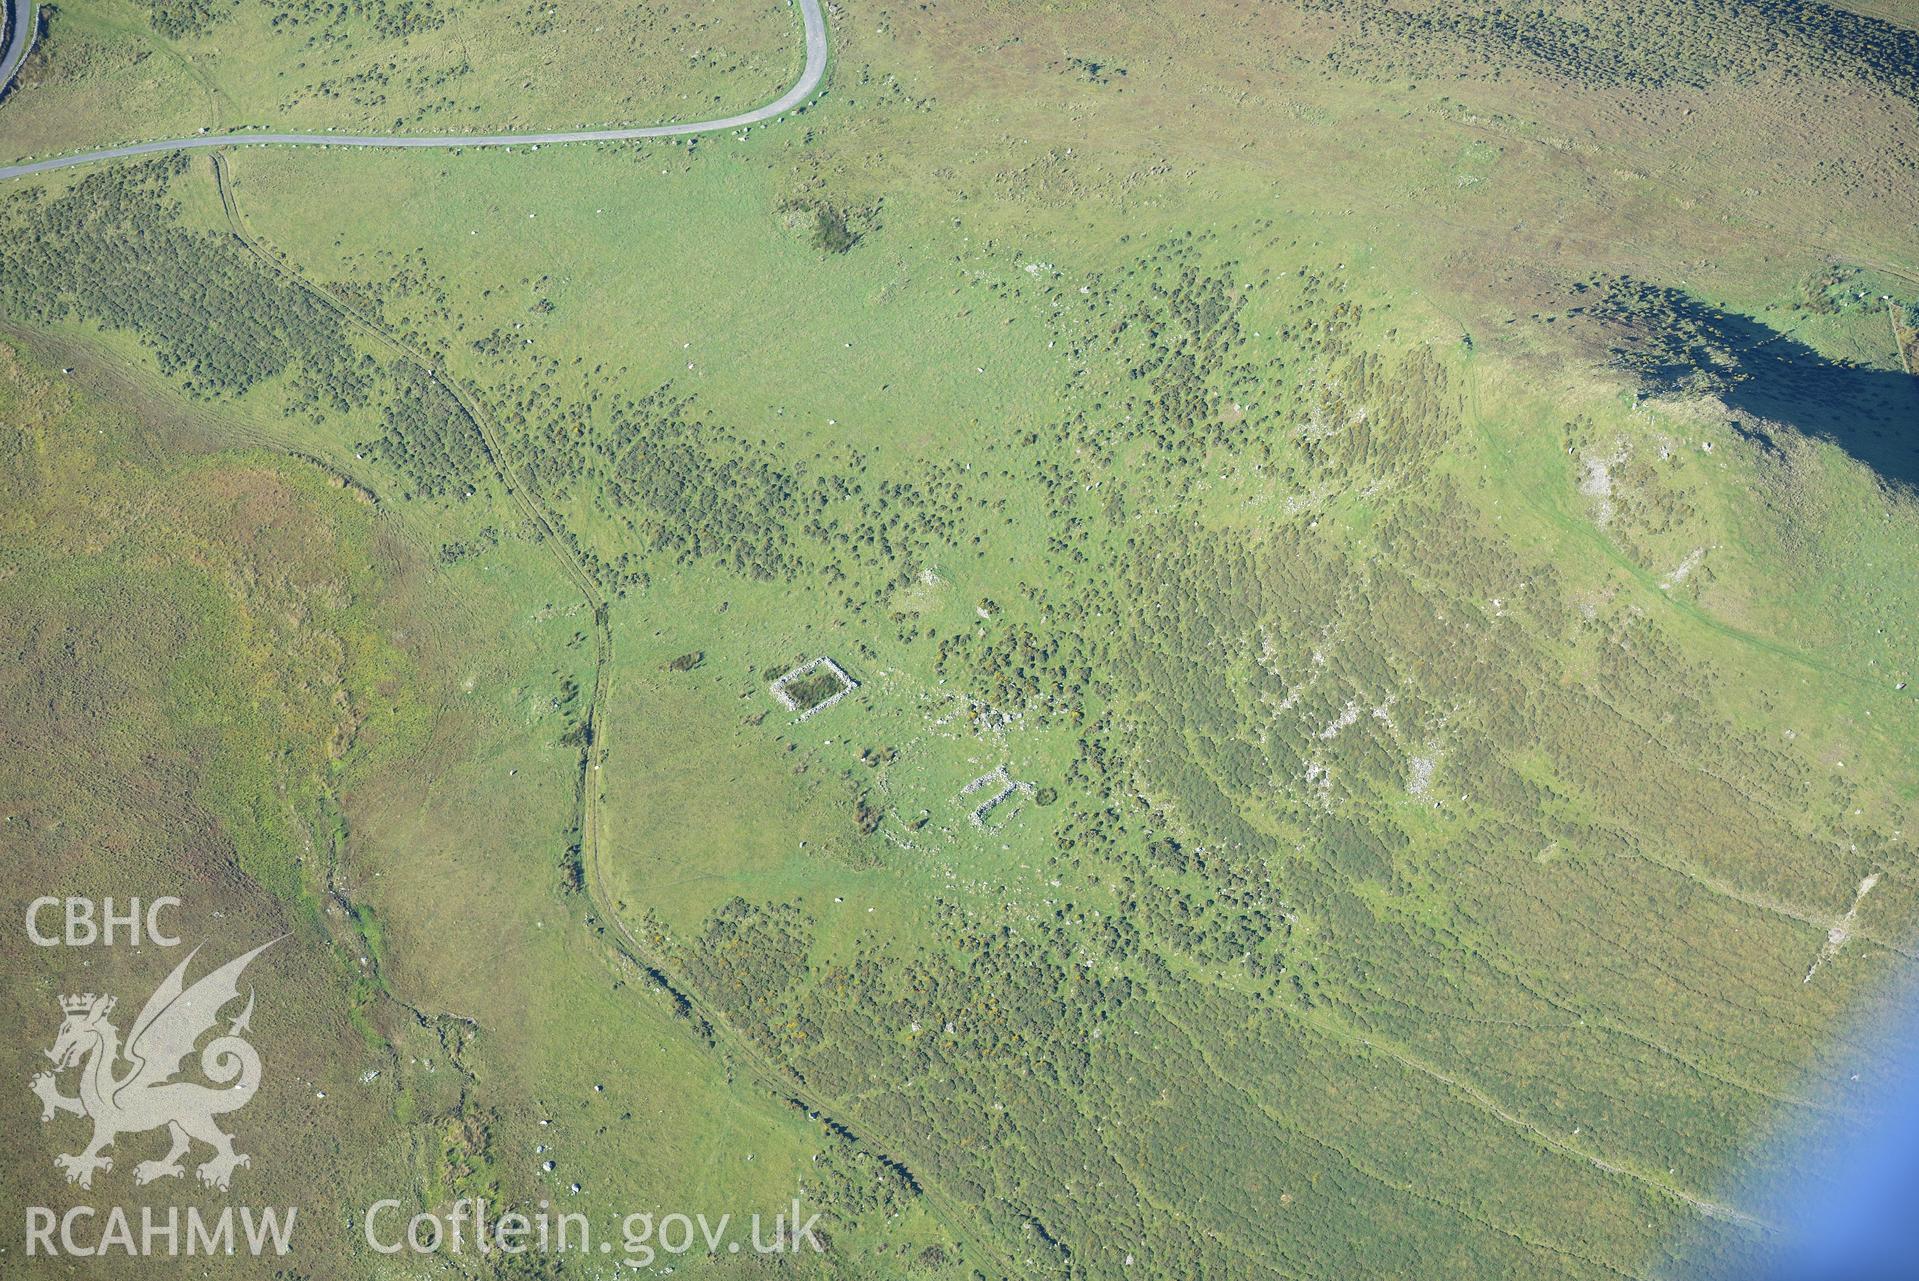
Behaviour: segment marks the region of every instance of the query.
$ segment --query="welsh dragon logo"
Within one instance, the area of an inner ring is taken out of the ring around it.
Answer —
[[[133,1171],[139,1185],[185,1174],[182,1161],[196,1140],[214,1151],[195,1171],[202,1184],[225,1191],[236,1167],[251,1164],[214,1119],[244,1107],[256,1093],[262,1075],[259,1054],[245,1038],[254,1009],[253,992],[225,1033],[210,1040],[199,1053],[200,1070],[213,1085],[174,1080],[202,1037],[215,1028],[221,1010],[239,997],[239,975],[271,942],[244,954],[186,987],[184,975],[198,948],[173,970],[144,1005],[123,1043],[111,1016],[117,1001],[110,995],[65,996],[60,1001],[65,1018],[47,1056],[56,1067],[33,1077],[30,1087],[43,1103],[43,1124],[62,1112],[86,1116],[95,1124],[92,1140],[81,1153],[54,1157],[69,1181],[90,1189],[95,1171],[112,1170],[112,1159],[102,1154],[121,1135],[166,1127],[172,1144],[162,1159],[141,1161]],[[78,1067],[78,1096],[61,1095],[56,1074]]]

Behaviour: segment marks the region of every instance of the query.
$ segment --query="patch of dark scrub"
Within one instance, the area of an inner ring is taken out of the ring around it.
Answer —
[[[89,171],[62,193],[28,185],[0,192],[0,307],[12,321],[43,325],[79,321],[135,336],[152,351],[161,370],[197,399],[221,399],[243,395],[258,384],[287,375],[302,412],[346,412],[366,406],[377,382],[360,363],[338,316],[314,295],[281,277],[228,233],[194,229],[183,223],[179,184],[190,170],[187,157],[179,155]]]
[[[1650,394],[1713,394],[1737,414],[1761,421],[1745,428],[1747,435],[1767,446],[1773,444],[1764,424],[1779,424],[1840,446],[1891,484],[1919,487],[1919,378],[1897,371],[1832,360],[1808,345],[1751,318],[1716,309],[1681,291],[1617,276],[1575,286],[1579,299],[1568,315],[1596,325],[1613,364],[1632,372]]]
[[[1494,76],[1516,69],[1592,89],[1695,87],[1765,76],[1866,78],[1907,99],[1919,98],[1919,31],[1835,5],[1788,0],[1592,0],[1577,6],[1544,6],[1524,1],[1473,5],[1397,0],[1305,0],[1305,7],[1332,15],[1346,30],[1331,59],[1344,72],[1386,78],[1412,70],[1422,74],[1456,73],[1461,66]]]
[[[814,248],[828,254],[845,254],[862,241],[866,235],[877,228],[878,207],[859,209],[843,207],[818,197],[808,197],[786,201],[781,208],[781,217],[790,230],[805,237]]]
[[[817,1123],[829,1133],[855,1147],[871,1153],[876,1160],[909,1195],[918,1196],[923,1192],[919,1179],[906,1164],[869,1144],[844,1123],[817,1110],[800,1098],[789,1095],[786,1101],[793,1108]]]

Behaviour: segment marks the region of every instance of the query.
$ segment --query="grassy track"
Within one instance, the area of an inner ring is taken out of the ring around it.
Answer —
[[[715,1030],[731,1057],[744,1065],[757,1084],[777,1098],[797,1100],[830,1124],[844,1110],[832,1100],[820,1097],[731,1026],[728,1017],[672,978],[669,963],[646,947],[623,922],[607,889],[602,855],[599,776],[610,735],[605,709],[609,706],[612,639],[603,596],[553,527],[551,515],[524,479],[515,480],[503,464],[504,452],[486,414],[474,398],[431,357],[383,328],[335,293],[299,274],[265,246],[246,224],[234,194],[223,153],[212,156],[220,197],[235,238],[280,274],[325,301],[361,331],[397,355],[415,364],[458,400],[483,441],[497,482],[518,511],[540,534],[540,542],[593,613],[594,684],[586,718],[591,730],[586,774],[580,795],[579,827],[594,913],[614,929],[616,945],[634,965],[655,975]],[[920,1177],[919,1184],[943,1224],[981,1258],[997,1258],[997,1252],[969,1228],[967,1214],[937,1186]],[[868,1139],[872,1133],[862,1124],[855,1132]],[[882,1137],[878,1145],[883,1156],[890,1148]]]
[[[1828,9],[1659,1],[1657,26],[1612,0],[1519,23],[1336,1],[1284,12],[946,4],[834,23],[833,90],[792,124],[685,143],[460,156],[207,144],[216,185],[187,156],[110,164],[0,190],[0,298],[19,330],[95,346],[370,490],[427,608],[394,618],[415,680],[362,682],[352,697],[418,731],[342,757],[337,851],[378,975],[418,1007],[472,1014],[475,1086],[456,1135],[426,1136],[427,1200],[489,1179],[603,1208],[641,1186],[738,1199],[797,1181],[847,1246],[821,1269],[893,1275],[1642,1277],[1685,1274],[1683,1236],[1736,1261],[1771,1249],[1791,1213],[1752,1179],[1769,1125],[1870,1125],[1852,1012],[1913,950],[1914,506],[1897,477],[1905,376],[1883,352],[1909,191],[1897,167],[1905,87],[1853,55],[1901,38]],[[436,83],[403,53],[388,81],[343,82],[379,42],[340,18],[337,72],[288,77],[276,120],[359,110],[353,134],[526,139],[486,73]],[[86,0],[31,72],[51,105],[119,76],[144,17],[130,0]],[[792,84],[792,66],[706,55],[736,29],[671,17],[622,32],[655,36],[684,108],[625,120],[731,119],[701,70],[747,65],[752,101]],[[505,15],[476,0],[413,48],[528,36],[612,21],[585,0]],[[210,34],[164,40],[244,104],[257,91],[213,46],[257,44],[254,5],[221,0]],[[825,655],[859,682],[840,704],[802,721],[768,694],[780,671]],[[650,1176],[626,1174],[678,1097],[728,1119],[673,1138]],[[193,79],[155,55],[138,72],[200,109]]]

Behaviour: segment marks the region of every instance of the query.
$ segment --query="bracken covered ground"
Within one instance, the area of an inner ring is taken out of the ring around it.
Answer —
[[[459,155],[265,151],[80,170],[0,191],[0,311],[10,332],[8,628],[6,839],[32,875],[116,886],[187,869],[197,910],[251,911],[295,931],[309,1009],[260,1022],[279,1058],[332,1072],[327,1101],[284,1100],[306,1137],[351,1119],[330,1147],[254,1122],[283,1198],[324,1174],[345,1214],[313,1213],[309,1275],[416,1275],[359,1243],[352,1197],[382,1187],[431,1207],[481,1190],[501,1204],[770,1211],[797,1192],[825,1212],[828,1252],[780,1265],[793,1275],[1471,1277],[1750,1275],[1777,1246],[1776,1135],[1856,1130],[1855,1099],[1892,1072],[1862,1011],[1914,952],[1914,611],[1915,53],[1910,5],[1052,5],[938,4],[832,10],[835,62],[823,97],[783,122],[695,143]],[[767,685],[824,653],[859,685],[802,722]],[[9,1191],[58,1196],[32,1126],[7,1143]],[[977,825],[969,783],[1001,770],[1023,784]],[[28,84],[4,109],[69,144]],[[7,991],[32,1023],[58,958]],[[526,1262],[465,1260],[482,1275],[542,1275]],[[746,74],[713,91],[731,103],[764,96]],[[720,1255],[714,1275],[754,1275],[767,1261]]]

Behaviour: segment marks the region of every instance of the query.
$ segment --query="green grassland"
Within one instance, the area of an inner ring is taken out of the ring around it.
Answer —
[[[304,922],[315,1037],[352,1007],[367,1036],[320,1055],[346,1079],[408,1026],[457,1047],[458,1089],[402,1072],[356,1123],[409,1138],[338,1146],[345,1190],[400,1177],[424,1205],[482,1186],[523,1199],[580,1181],[582,1205],[771,1207],[800,1187],[828,1206],[836,1248],[805,1265],[836,1276],[1682,1276],[1698,1250],[1736,1267],[1765,1256],[1779,1209],[1755,1193],[1777,1131],[1858,1124],[1835,1064],[1867,1048],[1859,1012],[1915,949],[1914,442],[1919,396],[1897,344],[1914,301],[1911,13],[1731,6],[1399,7],[1344,0],[1277,11],[945,4],[836,12],[834,76],[815,107],[742,138],[451,156],[267,150],[81,172],[0,194],[0,314],[41,350],[199,427],[221,452],[143,436],[150,460],[12,464],[16,486],[126,512],[143,485],[213,503],[236,484],[145,478],[194,468],[272,476],[286,507],[327,526],[284,557],[250,543],[256,519],[206,514],[182,569],[164,523],[102,553],[73,548],[101,518],[23,521],[19,617],[79,633],[184,634],[160,694],[109,648],[81,740],[8,776],[28,796],[60,791],[73,769],[139,779],[158,804],[202,797],[248,902]],[[228,721],[280,748],[173,777],[127,759],[127,737],[181,745]],[[826,655],[859,684],[804,720],[774,700],[775,677]],[[329,591],[221,568],[244,555],[341,575]],[[87,562],[136,547],[171,593]],[[187,609],[273,614],[250,630],[181,618]],[[133,823],[159,863],[188,836]],[[342,894],[363,929],[328,927],[324,893]],[[235,669],[274,698],[237,706]]]
[[[89,0],[77,5],[45,5],[46,33],[21,69],[18,93],[35,105],[0,118],[0,153],[11,159],[205,131],[276,129],[441,133],[603,127],[713,118],[771,101],[799,72],[794,18],[782,5],[582,2],[448,4],[402,0],[350,4]]]
[[[315,461],[290,460],[231,419],[123,377],[85,345],[63,344],[74,380],[7,347],[0,391],[6,424],[8,569],[6,838],[11,916],[40,894],[183,896],[182,935],[213,948],[289,934],[261,977],[257,1033],[270,1085],[235,1131],[255,1166],[241,1174],[248,1204],[299,1204],[301,1259],[333,1258],[301,1275],[382,1275],[359,1237],[358,1216],[377,1198],[440,1209],[462,1194],[529,1209],[544,1197],[615,1223],[629,1211],[772,1211],[803,1190],[843,1238],[886,1176],[801,1112],[767,1094],[732,1097],[723,1065],[654,982],[608,952],[566,890],[563,840],[579,750],[565,744],[577,611],[542,598],[537,552],[509,533],[480,569],[420,538],[462,530],[461,517],[401,526],[373,492]],[[59,1021],[55,997],[77,984],[72,958],[9,935],[8,1013],[23,1030],[15,1063],[24,1079]],[[5,1178],[10,1203],[57,1204],[68,1192],[48,1157],[81,1141],[78,1127],[43,1131],[29,1100],[10,1129]],[[139,954],[96,951],[86,984],[133,1001],[162,977],[152,948]],[[877,1245],[928,1232],[911,1207],[875,1228]],[[130,1135],[117,1148],[123,1169],[147,1154]],[[165,1186],[121,1203],[179,1204]],[[187,1198],[216,1211],[222,1196]]]

